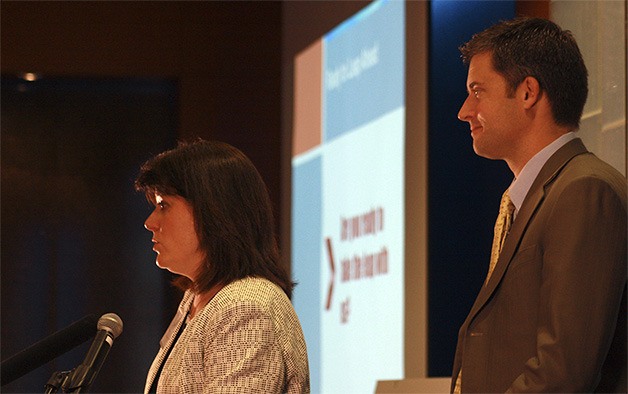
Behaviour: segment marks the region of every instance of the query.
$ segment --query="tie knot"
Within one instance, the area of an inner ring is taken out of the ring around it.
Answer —
[[[505,214],[511,215],[514,211],[515,207],[509,195],[509,191],[507,190],[503,193],[502,198],[500,204],[500,213]]]

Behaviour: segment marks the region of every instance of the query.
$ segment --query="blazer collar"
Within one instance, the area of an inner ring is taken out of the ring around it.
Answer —
[[[541,170],[539,174],[533,183],[525,199],[509,233],[504,243],[499,259],[493,272],[488,282],[482,288],[469,314],[469,318],[473,318],[489,300],[500,282],[519,245],[524,232],[533,214],[544,198],[545,194],[545,187],[553,182],[556,177],[569,161],[576,156],[588,152],[582,141],[578,138],[569,142],[562,147],[550,157]]]

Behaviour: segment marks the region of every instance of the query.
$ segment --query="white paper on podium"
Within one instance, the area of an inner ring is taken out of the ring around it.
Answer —
[[[383,380],[378,382],[375,391],[378,394],[398,394],[402,393],[406,394],[419,393],[450,393],[451,378],[447,377],[448,378],[416,378],[400,380]]]

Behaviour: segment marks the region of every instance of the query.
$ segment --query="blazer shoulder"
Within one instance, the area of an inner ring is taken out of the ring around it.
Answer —
[[[291,306],[290,300],[280,287],[265,278],[255,277],[247,277],[233,282],[224,287],[210,302],[207,309],[211,311],[223,310],[245,305],[253,306],[257,309],[263,310],[268,313],[272,313],[274,309],[283,310]]]
[[[618,193],[625,196],[626,192],[626,177],[613,167],[599,158],[587,149],[579,138],[571,141],[557,151],[546,163],[539,174],[533,188],[541,187],[545,187],[557,181],[561,183],[585,179],[596,179],[608,185]]]
[[[588,181],[592,184],[603,185],[610,188],[625,201],[626,200],[627,186],[626,177],[619,172],[619,171],[590,152],[575,156],[563,169],[557,179],[558,182],[565,182]]]

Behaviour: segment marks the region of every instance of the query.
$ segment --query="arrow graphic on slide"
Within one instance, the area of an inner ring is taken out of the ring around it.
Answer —
[[[331,238],[327,237],[326,239],[326,243],[329,260],[330,268],[331,272],[328,291],[326,305],[326,310],[330,310],[331,306],[333,288],[334,284],[335,276],[335,268],[332,247]]]

